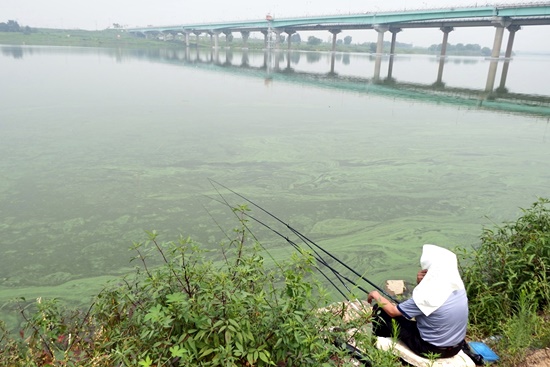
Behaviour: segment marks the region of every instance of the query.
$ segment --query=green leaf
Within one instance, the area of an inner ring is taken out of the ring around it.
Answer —
[[[169,349],[172,357],[182,357],[186,354],[186,350],[182,348],[180,348],[177,344]]]
[[[266,363],[270,363],[270,359],[269,352],[264,350],[259,352],[259,356],[260,360],[261,360]]]
[[[150,367],[152,365],[152,361],[148,355],[145,360],[141,360],[137,363],[140,365],[144,367]]]
[[[200,356],[201,358],[206,356],[209,355],[215,351],[215,349],[211,348],[209,348],[201,352]]]

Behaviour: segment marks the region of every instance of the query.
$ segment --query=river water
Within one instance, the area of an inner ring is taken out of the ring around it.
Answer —
[[[414,280],[422,243],[433,243],[450,248],[475,246],[483,228],[515,219],[539,197],[550,197],[549,57],[517,55],[511,63],[506,88],[523,102],[483,99],[489,61],[482,58],[448,58],[442,79],[447,91],[430,87],[437,80],[438,60],[432,56],[395,56],[391,83],[373,82],[375,58],[366,54],[295,53],[278,55],[226,50],[120,50],[85,48],[2,46],[0,60],[0,294],[2,303],[11,298],[59,297],[68,301],[85,302],[108,280],[132,270],[132,242],[145,240],[144,230],[158,230],[161,240],[172,240],[182,233],[213,249],[239,223],[223,204],[210,178],[246,196],[378,283],[389,278]],[[275,258],[287,258],[293,249],[266,229],[253,224],[253,231]],[[244,204],[244,200],[217,186],[218,191],[233,205]],[[387,76],[389,58],[382,59],[382,80]],[[251,213],[276,224],[255,207]]]

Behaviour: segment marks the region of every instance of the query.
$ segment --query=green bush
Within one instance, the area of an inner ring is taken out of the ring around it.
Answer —
[[[535,307],[535,311],[545,310],[550,304],[550,285],[549,281],[550,271],[550,217],[549,200],[541,198],[528,209],[522,209],[523,214],[516,222],[504,224],[493,229],[483,229],[480,246],[469,251],[464,250],[462,271],[469,298],[470,316],[470,323],[481,332],[489,334],[501,331],[503,325],[522,309],[522,299],[527,298]]]
[[[310,255],[298,253],[275,269],[266,269],[258,244],[250,241],[244,224],[236,233],[236,239],[221,245],[223,261],[214,262],[208,259],[213,257],[188,238],[181,237],[177,242],[158,242],[156,232],[149,232],[147,241],[133,246],[140,264],[135,273],[116,283],[108,285],[97,297],[87,313],[65,310],[56,300],[44,301],[20,307],[26,322],[18,340],[4,330],[0,337],[0,365],[19,366],[336,366],[352,365],[343,350],[333,345],[332,340],[350,338],[344,333],[333,330],[346,330],[353,325],[344,323],[339,312],[318,312],[327,302],[326,292],[310,275],[315,265]],[[358,337],[361,342],[369,344],[367,336]],[[160,258],[161,264],[154,266],[155,258]]]
[[[156,366],[352,366],[352,360],[332,341],[353,339],[375,365],[381,367],[400,366],[396,356],[373,349],[371,338],[365,327],[370,315],[366,313],[358,319],[344,321],[345,307],[324,312],[318,310],[328,304],[328,294],[312,274],[315,264],[310,254],[297,252],[289,259],[273,268],[265,265],[261,246],[252,238],[243,219],[232,240],[221,244],[217,254],[209,253],[188,238],[181,237],[175,242],[159,242],[157,232],[149,232],[147,241],[132,245],[139,265],[134,273],[106,287],[96,298],[88,310],[69,310],[58,300],[18,301],[19,309],[24,321],[18,335],[11,332],[0,321],[0,365],[17,367],[50,366]],[[513,365],[524,358],[527,347],[546,347],[550,342],[550,324],[543,314],[550,308],[550,285],[548,281],[550,262],[550,200],[538,199],[516,222],[483,231],[480,245],[472,249],[462,249],[461,268],[470,303],[470,336],[502,334],[501,342],[494,347],[502,357],[502,366]]]
[[[286,268],[268,272],[263,269],[263,259],[256,251],[244,250],[244,241],[233,242],[225,252],[225,262],[219,266],[205,259],[203,252],[188,239],[157,245],[155,233],[150,233],[150,240],[165,259],[165,265],[156,269],[145,269],[146,273],[122,286],[99,295],[95,311],[99,325],[103,325],[101,337],[109,347],[108,353],[114,357],[114,361],[130,365],[149,366],[153,365],[236,366],[254,365],[263,366],[283,362],[287,365],[313,366],[329,360],[331,352],[324,340],[329,336],[322,330],[328,321],[314,311],[322,305],[323,299],[311,297],[316,284],[305,281],[304,277],[311,269],[310,259],[296,256]],[[281,290],[277,287],[278,281],[285,283]],[[140,249],[145,245],[137,244],[136,249]],[[233,250],[235,257],[229,255]]]

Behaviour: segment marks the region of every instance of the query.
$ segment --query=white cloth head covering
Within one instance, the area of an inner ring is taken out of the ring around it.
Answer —
[[[442,306],[454,290],[464,289],[464,285],[459,273],[456,255],[452,252],[444,248],[425,243],[420,261],[421,268],[428,271],[420,283],[414,288],[412,297],[415,303],[424,314],[428,316]]]

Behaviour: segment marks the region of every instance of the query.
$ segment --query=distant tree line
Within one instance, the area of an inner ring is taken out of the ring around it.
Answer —
[[[32,29],[28,26],[22,27],[19,25],[17,21],[12,20],[8,20],[6,24],[6,22],[1,22],[0,25],[0,32],[14,32],[31,33]]]
[[[467,54],[489,56],[491,55],[492,51],[489,47],[482,47],[478,44],[467,44],[459,43],[455,45],[451,44],[447,44],[447,53],[454,54],[452,53],[463,54]],[[436,53],[441,51],[442,44],[433,44],[428,47],[428,51]]]

